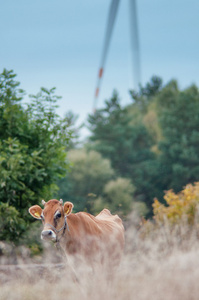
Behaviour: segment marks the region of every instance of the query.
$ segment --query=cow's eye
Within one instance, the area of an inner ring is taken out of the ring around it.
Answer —
[[[61,213],[59,211],[56,215],[56,217],[57,219],[61,217]]]

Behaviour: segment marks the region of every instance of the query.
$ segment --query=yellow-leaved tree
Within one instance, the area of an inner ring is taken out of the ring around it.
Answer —
[[[199,208],[199,182],[194,183],[196,184],[189,184],[180,192],[176,194],[171,190],[167,191],[164,197],[165,202],[166,200],[166,205],[160,203],[157,198],[154,201],[153,205],[154,219],[159,222],[163,222],[166,218],[171,224],[175,224],[181,222],[182,218],[186,218],[189,224],[193,224],[196,216],[196,214]]]

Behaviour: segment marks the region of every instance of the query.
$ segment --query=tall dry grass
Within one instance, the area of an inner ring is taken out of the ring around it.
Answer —
[[[34,262],[43,262],[48,265],[44,267],[37,265],[37,267],[32,266],[32,261],[24,261],[29,265],[12,270],[6,267],[0,271],[0,300],[39,300],[90,299],[94,300],[103,299],[126,300],[130,299],[141,300],[146,300],[150,299],[157,300],[185,300],[199,299],[199,252],[198,229],[197,223],[191,228],[188,226],[186,221],[172,228],[166,221],[164,225],[156,226],[148,224],[138,229],[136,216],[131,216],[131,222],[127,224],[126,233],[126,247],[124,255],[119,268],[114,270],[112,274],[108,274],[100,267],[94,274],[87,265],[82,265],[73,270],[67,265],[53,265],[52,263],[56,262],[60,263],[60,257],[53,249],[51,254],[52,245],[49,245],[44,253],[44,257]]]

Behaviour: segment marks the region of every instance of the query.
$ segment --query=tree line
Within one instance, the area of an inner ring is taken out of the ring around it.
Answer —
[[[73,165],[67,181],[70,185],[71,193],[65,195],[62,183],[59,195],[70,197],[79,205],[83,203],[83,207],[95,212],[100,210],[103,206],[107,206],[113,211],[125,215],[136,207],[140,213],[152,217],[152,206],[155,197],[164,203],[164,191],[172,189],[178,193],[187,183],[193,183],[199,180],[199,92],[197,87],[193,85],[183,90],[179,89],[177,81],[173,80],[164,85],[161,78],[154,76],[144,87],[140,86],[139,91],[130,91],[133,103],[122,108],[118,93],[114,91],[112,97],[106,101],[103,108],[88,116],[87,125],[91,133],[89,139],[82,149],[69,151]],[[97,158],[92,162],[88,163],[90,154],[101,155],[101,170],[106,174],[107,170],[103,165],[102,161],[108,163],[111,169],[108,173],[109,177],[104,176],[103,180],[95,179],[99,173],[96,169]],[[79,184],[80,172],[83,176],[84,188]],[[84,150],[84,159],[79,158]],[[90,180],[94,180],[91,187]],[[103,184],[102,188],[99,183]]]
[[[0,240],[20,241],[32,222],[27,213],[27,208],[33,204],[40,204],[42,198],[47,200],[53,197],[59,197],[73,202],[76,210],[84,210],[95,214],[105,207],[109,208],[113,213],[118,213],[125,218],[132,210],[137,210],[140,215],[151,217],[154,198],[158,198],[160,202],[164,203],[164,191],[172,189],[178,193],[187,183],[193,183],[199,180],[199,92],[197,86],[193,85],[181,91],[174,79],[165,85],[159,77],[153,77],[144,87],[140,86],[139,91],[130,91],[132,102],[129,106],[122,107],[118,92],[114,91],[110,99],[105,101],[104,107],[89,115],[86,125],[90,131],[90,136],[82,145],[78,144],[78,128],[75,114],[67,112],[63,119],[55,113],[59,97],[55,93],[55,88],[48,90],[42,87],[37,95],[29,95],[29,104],[24,104],[25,92],[20,88],[13,71],[4,70],[0,75],[0,221]]]

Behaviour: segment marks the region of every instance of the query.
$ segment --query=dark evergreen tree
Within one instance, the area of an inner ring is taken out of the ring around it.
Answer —
[[[152,189],[149,187],[151,174],[155,173],[154,169],[156,166],[154,153],[150,150],[153,144],[153,140],[143,123],[137,123],[133,124],[131,117],[128,113],[128,108],[122,108],[120,104],[118,94],[114,91],[112,98],[108,101],[105,102],[105,108],[96,111],[95,115],[90,115],[88,120],[92,134],[90,139],[92,143],[91,147],[102,154],[105,157],[109,159],[117,175],[123,177],[130,178],[136,189],[135,193],[136,199],[144,201],[150,206],[152,201],[152,195],[148,196]]]
[[[179,91],[176,81],[172,81],[166,86],[158,97],[159,110],[159,122],[163,137],[162,141],[159,144],[160,155],[159,159],[161,171],[163,175],[162,180],[164,189],[173,189],[177,192],[181,190],[187,183],[192,183],[199,180],[199,100],[199,92],[197,87],[193,86],[183,91]]]

